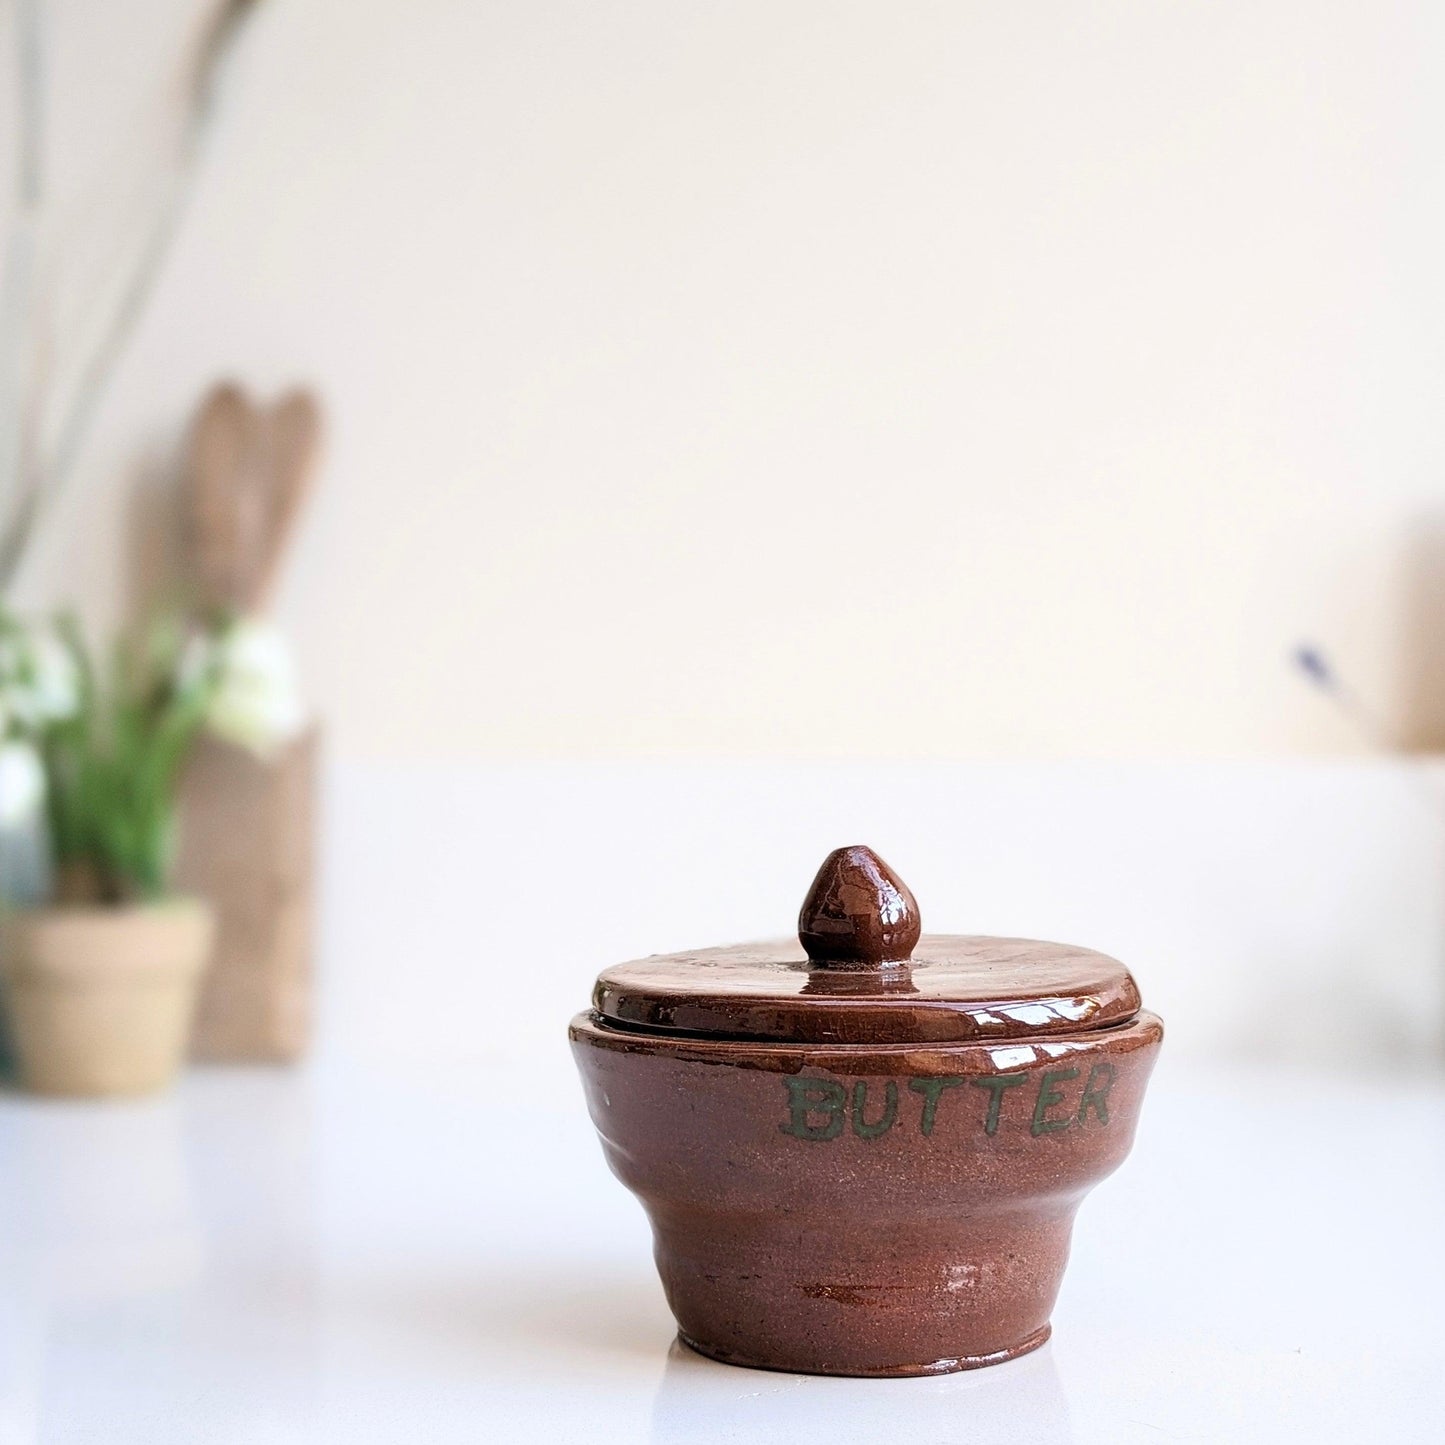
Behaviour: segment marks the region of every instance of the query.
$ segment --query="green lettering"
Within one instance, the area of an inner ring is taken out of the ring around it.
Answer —
[[[898,1105],[898,1092],[896,1082],[890,1079],[886,1081],[884,1110],[877,1123],[868,1124],[865,1119],[865,1108],[868,1086],[866,1081],[860,1080],[854,1084],[852,1098],[852,1130],[858,1137],[868,1139],[877,1138],[890,1129],[896,1121]]]
[[[790,1077],[784,1080],[789,1096],[790,1119],[780,1126],[780,1131],[806,1141],[832,1140],[843,1130],[846,1093],[842,1084],[834,1080],[805,1077]],[[810,1126],[808,1119],[813,1113],[827,1114],[825,1123]]]
[[[1100,1122],[1107,1125],[1109,1121],[1106,1099],[1115,1078],[1116,1070],[1112,1064],[1104,1062],[1093,1066],[1088,1076],[1077,1116],[1079,1124],[1084,1124],[1088,1109],[1092,1105]],[[1102,1086],[1097,1085],[1095,1080],[1102,1080]]]
[[[1062,1070],[1049,1070],[1042,1075],[1032,1119],[1031,1131],[1034,1136],[1069,1128],[1070,1118],[1050,1119],[1045,1118],[1047,1109],[1063,1102],[1063,1093],[1055,1088],[1055,1084],[1077,1077],[1079,1071],[1076,1067]]]
[[[941,1076],[929,1078],[912,1078],[909,1083],[910,1090],[923,1095],[923,1103],[921,1121],[921,1133],[925,1136],[932,1135],[938,1103],[943,1090],[964,1084],[966,1080],[960,1076]]]
[[[988,1090],[991,1094],[985,1121],[985,1133],[990,1136],[996,1134],[1004,1091],[1025,1083],[1028,1076],[1024,1073],[1011,1073],[979,1078],[971,1080],[972,1086]]]

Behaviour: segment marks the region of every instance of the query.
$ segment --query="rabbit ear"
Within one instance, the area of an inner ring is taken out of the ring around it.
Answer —
[[[271,408],[267,421],[267,523],[255,570],[249,580],[248,608],[257,609],[269,603],[289,541],[312,483],[321,449],[321,409],[313,393],[297,388],[283,395]]]
[[[202,607],[231,609],[244,606],[248,578],[253,572],[266,521],[258,473],[262,435],[261,416],[237,384],[226,382],[215,387],[200,407],[193,431],[185,483],[184,511],[194,580]]]

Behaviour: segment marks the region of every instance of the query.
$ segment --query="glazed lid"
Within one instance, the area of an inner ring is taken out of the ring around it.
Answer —
[[[1140,1010],[1139,990],[1127,969],[1112,957],[1078,947],[1019,939],[922,934],[918,906],[910,890],[885,862],[865,846],[836,849],[823,863],[801,907],[797,942],[775,941],[656,956],[610,967],[598,977],[592,1003],[604,1020],[622,1027],[690,1036],[825,1044],[987,1042],[1076,1033],[1125,1023]]]

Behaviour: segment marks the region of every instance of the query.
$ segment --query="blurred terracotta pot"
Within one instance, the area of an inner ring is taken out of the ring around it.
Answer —
[[[163,1088],[173,1080],[187,1048],[200,976],[210,956],[214,922],[208,904],[190,898],[143,905],[69,905],[21,911],[0,918],[0,966],[4,973],[7,1005],[22,1085],[38,1093],[78,1096],[135,1095]]]

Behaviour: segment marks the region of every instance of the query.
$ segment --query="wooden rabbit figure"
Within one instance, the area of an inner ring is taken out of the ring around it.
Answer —
[[[312,728],[264,761],[227,743],[205,738],[196,750],[183,784],[177,883],[212,900],[218,918],[213,965],[202,987],[193,1040],[193,1056],[210,1061],[289,1061],[302,1054],[309,1034],[313,905],[313,857],[318,735]],[[268,408],[254,403],[232,382],[218,385],[202,404],[194,426],[183,488],[183,524],[190,582],[199,608],[209,616],[263,612],[272,598],[286,547],[311,483],[320,449],[320,408],[310,392],[292,390]]]
[[[185,517],[193,583],[202,606],[217,610],[254,614],[269,605],[288,541],[310,485],[319,451],[321,411],[312,394],[302,390],[289,391],[267,410],[255,405],[233,382],[217,386],[202,405],[194,430],[185,483]]]

